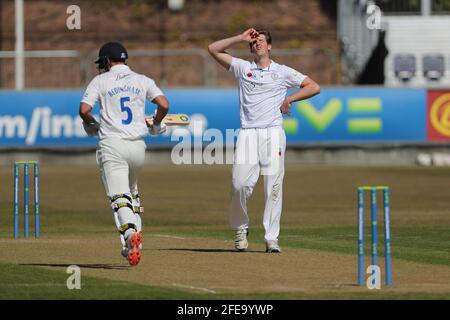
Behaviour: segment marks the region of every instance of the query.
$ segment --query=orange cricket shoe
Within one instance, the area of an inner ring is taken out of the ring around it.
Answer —
[[[141,258],[142,236],[141,234],[136,232],[137,233],[133,233],[130,237],[129,244],[129,250],[127,258],[128,261],[131,266],[135,266],[139,263]]]

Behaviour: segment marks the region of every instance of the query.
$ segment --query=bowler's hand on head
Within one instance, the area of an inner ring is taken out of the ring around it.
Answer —
[[[259,35],[259,33],[253,28],[249,28],[251,29],[248,29],[241,34],[241,37],[242,41],[245,41],[250,43],[256,40],[256,39]]]

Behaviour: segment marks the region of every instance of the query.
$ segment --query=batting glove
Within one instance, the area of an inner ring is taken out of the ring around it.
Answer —
[[[89,137],[97,136],[100,128],[100,124],[95,120],[93,122],[89,123],[87,123],[83,121],[83,127],[85,131]]]
[[[165,124],[163,123],[156,123],[154,119],[152,125],[149,126],[149,133],[154,136],[159,135],[160,135],[166,132],[167,128]]]

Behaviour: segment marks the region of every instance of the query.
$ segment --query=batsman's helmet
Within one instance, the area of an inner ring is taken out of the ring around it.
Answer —
[[[108,60],[115,61],[124,61],[128,58],[128,54],[124,46],[117,42],[108,42],[101,47],[99,51],[98,57],[95,63],[99,65],[99,69],[101,70],[103,69],[109,71]]]

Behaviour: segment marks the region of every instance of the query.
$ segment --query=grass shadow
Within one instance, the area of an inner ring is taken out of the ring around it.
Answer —
[[[190,248],[168,248],[164,249],[158,249],[158,251],[182,251],[193,252],[212,253],[222,253],[226,252],[242,254],[245,253],[266,253],[263,251],[256,251],[252,250],[238,251],[231,249],[204,249],[198,248],[200,249]]]
[[[35,263],[27,263],[29,264],[24,263],[26,264],[21,264],[19,265],[26,266],[33,266],[54,267],[64,267],[66,268],[72,265],[75,265],[81,268],[95,269],[116,270],[124,270],[129,269],[129,266],[125,265],[104,264],[78,264],[74,263],[70,264],[55,264]]]
[[[361,287],[356,283],[343,283],[339,284],[325,284],[320,287],[323,288],[329,288],[331,289],[335,288],[339,289],[340,288],[354,288]]]

